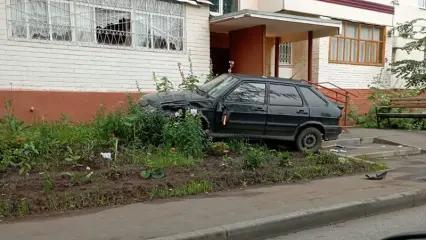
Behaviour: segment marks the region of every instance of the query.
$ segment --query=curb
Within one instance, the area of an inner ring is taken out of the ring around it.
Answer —
[[[348,145],[365,144],[369,144],[373,143],[378,144],[384,144],[396,146],[401,146],[409,148],[409,149],[390,150],[374,152],[357,155],[350,155],[339,153],[334,153],[337,155],[343,157],[347,157],[359,159],[364,157],[371,158],[379,158],[399,156],[404,156],[424,154],[426,153],[426,150],[408,145],[399,143],[394,141],[387,140],[380,137],[368,137],[364,138],[343,139],[331,141],[326,143],[323,147],[324,150],[335,147],[338,145]]]
[[[350,145],[361,144],[365,144],[374,143],[374,139],[378,137],[362,137],[364,138],[359,138],[341,139],[331,141],[327,141],[323,142],[323,148],[331,148],[336,146],[337,145]]]
[[[413,148],[412,149],[396,150],[385,151],[368,153],[363,154],[359,155],[351,155],[348,157],[363,158],[361,157],[374,158],[382,158],[399,156],[403,156],[418,155],[422,153],[422,151],[421,149]],[[346,155],[341,155],[344,156]]]
[[[368,216],[409,208],[426,204],[426,190],[413,191],[393,194],[387,196],[358,201],[354,201],[327,207],[306,210],[274,216],[232,224],[186,233],[166,237],[154,238],[151,240],[229,240],[227,239],[255,240],[275,237],[292,233],[299,231],[323,226],[335,223]]]

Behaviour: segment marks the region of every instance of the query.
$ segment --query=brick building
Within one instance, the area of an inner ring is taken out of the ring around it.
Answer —
[[[0,96],[7,99],[13,99],[16,115],[28,121],[41,118],[58,119],[61,113],[66,113],[76,120],[89,120],[100,104],[112,106],[123,100],[125,92],[136,92],[136,82],[143,92],[155,90],[152,74],[168,77],[177,87],[181,79],[176,64],[181,63],[184,70],[189,68],[188,57],[192,58],[194,73],[199,76],[208,73],[211,58],[215,74],[227,72],[229,60],[235,61],[234,72],[305,79],[320,83],[330,83],[353,92],[359,97],[355,102],[363,107],[371,81],[397,52],[393,50],[396,38],[388,38],[385,33],[396,21],[398,12],[408,15],[415,10],[416,16],[426,13],[422,0],[406,0],[397,5],[389,0],[210,0],[0,0],[0,43]],[[386,75],[390,87],[394,87],[397,81]]]

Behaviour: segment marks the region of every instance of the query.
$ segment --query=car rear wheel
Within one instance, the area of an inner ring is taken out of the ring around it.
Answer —
[[[322,134],[319,129],[318,129],[314,127],[309,127],[307,128],[302,130],[298,135],[296,139],[296,146],[299,151],[303,151],[308,150],[308,151],[317,152],[321,148],[322,142]]]

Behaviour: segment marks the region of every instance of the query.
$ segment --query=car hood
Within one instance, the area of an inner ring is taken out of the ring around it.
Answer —
[[[149,105],[154,107],[158,107],[162,105],[170,103],[171,104],[177,104],[181,103],[183,104],[193,102],[204,101],[210,99],[209,97],[200,95],[195,92],[187,91],[175,91],[171,92],[161,92],[157,93],[147,94],[142,97],[139,102],[142,106],[147,106]]]

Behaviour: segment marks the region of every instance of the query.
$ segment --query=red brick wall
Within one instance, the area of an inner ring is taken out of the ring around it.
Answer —
[[[35,122],[41,120],[59,120],[62,113],[70,116],[72,121],[89,121],[94,117],[101,105],[105,105],[107,110],[120,105],[120,103],[126,103],[126,93],[122,92],[77,92],[43,91],[20,91],[0,90],[1,101],[0,106],[0,116],[3,116],[6,110],[3,102],[6,100],[12,100],[12,107],[14,111],[14,115],[20,119],[28,123]],[[142,95],[139,93],[131,93],[131,95],[134,99],[138,99]]]
[[[362,114],[366,113],[370,110],[371,104],[371,102],[367,100],[371,96],[372,90],[368,89],[346,89],[344,90],[349,92],[348,96],[349,96],[350,107],[354,108],[357,112],[357,113]],[[328,90],[326,89],[320,89],[321,92],[332,100],[334,101],[335,100],[330,98],[336,98],[336,93],[334,92],[338,92],[344,94],[345,94],[345,92],[341,90],[337,89]],[[345,102],[345,96],[340,94],[337,94],[337,99],[341,101],[337,103],[340,103]]]

